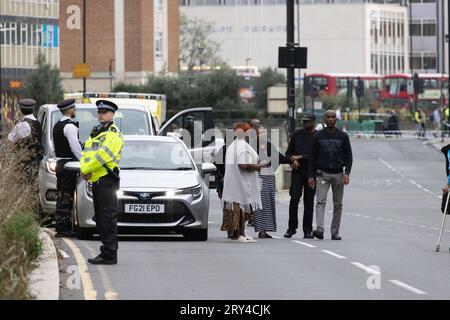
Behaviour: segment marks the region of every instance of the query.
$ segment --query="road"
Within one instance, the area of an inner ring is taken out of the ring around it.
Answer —
[[[121,238],[119,252],[119,264],[114,266],[95,266],[86,264],[87,258],[97,255],[99,241],[55,240],[68,257],[61,260],[62,299],[223,299],[227,300],[272,299],[450,299],[450,279],[447,274],[450,269],[450,218],[448,221],[440,252],[436,253],[435,248],[442,217],[440,213],[440,191],[445,182],[443,157],[441,153],[417,140],[353,139],[354,163],[350,184],[345,191],[341,233],[343,241],[331,241],[328,228],[324,240],[303,240],[301,231],[291,239],[281,238],[287,227],[288,197],[285,192],[277,195],[277,217],[278,229],[273,239],[260,239],[254,244],[229,243],[224,232],[220,232],[221,214],[220,205],[215,190],[211,192],[209,238],[208,242],[188,242],[175,238]],[[81,287],[74,281],[78,264],[81,275]],[[331,202],[327,206],[326,226],[331,222]],[[257,235],[249,228],[251,236]]]

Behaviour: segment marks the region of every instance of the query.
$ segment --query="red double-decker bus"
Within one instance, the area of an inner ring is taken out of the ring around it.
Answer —
[[[413,89],[413,77],[409,74],[395,74],[391,75],[386,75],[383,79],[383,86],[380,97],[380,100],[384,102],[389,102],[395,104],[404,104],[405,102],[412,103],[414,98]],[[445,104],[448,98],[448,75],[444,74],[418,74],[420,80],[422,81],[424,92],[418,95],[418,102],[428,102],[432,104]]]
[[[371,93],[373,97],[377,99],[379,97],[382,86],[382,76],[371,74],[330,73],[312,73],[305,75],[305,81],[309,81],[307,83],[311,89],[311,85],[314,81],[318,90],[318,95],[322,92],[329,96],[337,96],[342,90],[347,91],[347,87],[348,81],[353,81],[353,88],[355,88],[357,84],[358,78],[363,80],[365,88]]]

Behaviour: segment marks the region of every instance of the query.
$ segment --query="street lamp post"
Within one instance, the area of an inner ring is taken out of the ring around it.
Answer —
[[[288,113],[288,132],[290,138],[295,130],[295,119],[296,115],[295,100],[295,69],[292,65],[287,68],[287,91]],[[286,46],[293,51],[295,46],[294,8],[294,0],[286,0],[287,8],[287,41]]]
[[[85,65],[86,61],[86,10],[86,0],[83,0],[83,62]],[[87,92],[86,91],[86,77],[83,77],[83,93]]]

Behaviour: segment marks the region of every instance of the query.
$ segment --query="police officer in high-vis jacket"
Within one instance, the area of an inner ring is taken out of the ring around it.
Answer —
[[[64,169],[64,165],[70,161],[78,161],[81,157],[81,145],[79,141],[79,135],[78,122],[74,121],[76,114],[76,107],[74,99],[70,99],[59,102],[57,106],[62,114],[62,118],[53,126],[53,139],[55,154],[57,162],[56,166],[57,188],[58,193],[57,198],[55,218],[56,222],[56,237],[74,237],[75,235],[72,229],[71,214],[74,201],[74,194],[77,183],[77,172],[71,171]]]
[[[23,120],[16,124],[8,135],[8,140],[16,145],[16,149],[18,153],[19,165],[19,170],[21,173],[21,177],[27,182],[32,181],[36,178],[38,171],[39,163],[43,156],[42,147],[42,131],[40,122],[36,118],[37,111],[36,108],[36,101],[32,99],[21,99],[19,102],[20,110],[24,116]]]
[[[94,208],[95,213],[94,220],[96,222],[102,244],[100,248],[101,253],[97,257],[87,260],[93,264],[117,264],[118,239],[117,232],[117,221],[118,217],[117,206],[117,192],[119,188],[119,168],[120,154],[124,145],[123,138],[118,128],[114,125],[113,120],[115,112],[118,108],[116,104],[106,100],[98,100],[96,103],[98,110],[98,118],[100,125],[96,126],[91,133],[90,138],[85,142],[80,169],[81,173],[85,179],[92,184]]]

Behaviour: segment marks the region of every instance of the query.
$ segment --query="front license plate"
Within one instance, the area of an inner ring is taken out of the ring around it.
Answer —
[[[165,205],[163,204],[125,204],[125,212],[128,213],[149,214],[151,214],[164,213]]]

